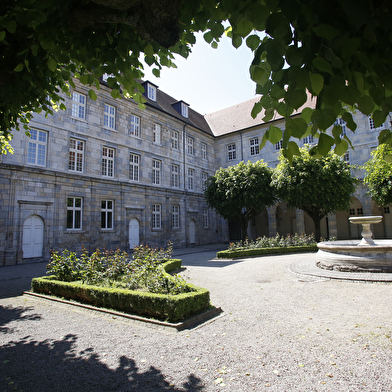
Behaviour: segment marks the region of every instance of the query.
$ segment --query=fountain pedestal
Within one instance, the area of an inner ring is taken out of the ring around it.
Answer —
[[[316,265],[321,268],[333,270],[352,272],[392,272],[392,240],[373,240],[369,224],[381,222],[383,216],[370,216],[368,217],[357,217],[349,218],[350,222],[356,224],[362,224],[362,240],[340,241],[333,241],[323,242],[318,244],[318,251],[316,255]]]

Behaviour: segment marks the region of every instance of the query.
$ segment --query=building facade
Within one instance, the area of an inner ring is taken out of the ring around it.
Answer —
[[[67,110],[57,112],[52,116],[35,115],[30,124],[32,130],[30,138],[21,132],[15,132],[12,144],[16,153],[0,156],[0,202],[2,206],[0,214],[0,265],[9,265],[37,260],[49,260],[51,250],[68,249],[79,253],[84,245],[91,253],[97,248],[128,250],[141,243],[156,247],[166,246],[169,240],[177,247],[226,242],[240,238],[238,227],[229,223],[207,207],[203,194],[204,182],[220,167],[226,167],[243,161],[263,159],[271,167],[277,166],[281,143],[259,147],[263,134],[269,125],[263,122],[261,113],[256,119],[251,119],[250,112],[257,98],[223,110],[203,116],[191,109],[187,103],[173,99],[147,80],[144,85],[147,102],[144,111],[132,100],[111,98],[110,88],[103,82],[95,100],[90,100],[86,86],[78,85],[65,100]],[[392,236],[391,221],[388,207],[379,208],[366,194],[366,187],[360,184],[348,212],[340,212],[324,219],[322,226],[323,237],[359,238],[358,227],[349,227],[348,216],[361,214],[384,215],[383,224],[374,227],[375,236],[379,238]],[[249,224],[248,235],[252,238],[292,233],[313,233],[313,222],[303,211],[290,209],[282,202],[265,210]],[[350,136],[354,146],[345,158],[352,164],[361,165],[369,159],[371,150],[377,146],[377,139],[380,129],[375,129],[367,116],[356,115],[358,130]],[[273,124],[284,130],[284,119],[276,118]],[[309,137],[302,142],[313,144],[313,140]],[[358,171],[357,176],[362,180],[364,172]]]

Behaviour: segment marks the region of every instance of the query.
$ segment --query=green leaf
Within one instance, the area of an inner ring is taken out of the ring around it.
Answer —
[[[21,63],[19,64],[15,67],[13,71],[16,72],[20,72],[24,69],[24,65],[25,64]]]
[[[348,112],[344,112],[342,116],[343,120],[345,121],[348,128],[353,132],[355,132],[356,128],[357,128],[357,124],[354,122],[352,114]]]
[[[255,35],[250,35],[246,40],[246,44],[252,51],[256,50],[260,43],[260,39],[259,36]]]
[[[272,144],[276,144],[277,143],[282,139],[283,133],[281,129],[273,125],[272,124],[269,128],[269,132],[268,139]]]
[[[2,31],[0,31],[0,41],[3,41],[5,39],[6,35],[6,31],[4,30]]]
[[[321,23],[317,26],[313,27],[313,30],[317,36],[324,38],[325,38],[330,41],[331,40],[336,37],[340,36],[341,34],[340,30],[337,29],[329,24]]]
[[[304,108],[301,113],[301,118],[303,118],[306,122],[307,124],[311,123],[311,119],[314,109],[307,107],[308,108]]]
[[[217,49],[218,47],[218,43],[214,40],[211,44],[211,46],[213,49]]]
[[[259,101],[260,102],[256,102],[253,107],[251,113],[252,118],[256,118],[258,114],[262,111],[263,107],[262,103]]]
[[[94,101],[96,101],[97,97],[97,96],[94,90],[90,89],[88,93],[90,99]]]
[[[236,34],[232,37],[232,44],[235,48],[239,48],[241,46],[242,42],[242,37]]]
[[[159,78],[160,76],[160,70],[156,68],[152,69],[152,72],[154,76]]]
[[[257,83],[258,84],[262,86],[268,81],[271,73],[271,69],[268,63],[264,62],[263,62],[258,65],[253,65],[250,67],[250,71],[251,79]]]
[[[286,119],[286,129],[290,131],[293,137],[300,139],[306,133],[308,126],[306,121],[302,118],[292,118],[290,117]]]
[[[339,142],[341,143],[336,144],[334,151],[337,155],[342,156],[348,149],[348,144],[346,140],[343,139]]]
[[[55,60],[50,56],[47,61],[48,68],[53,72],[55,72],[57,69],[57,64],[56,60]]]
[[[238,23],[236,26],[236,33],[243,37],[245,37],[252,31],[253,27],[253,23],[251,21],[245,20],[243,17]]]
[[[373,111],[375,107],[375,104],[372,97],[368,96],[363,96],[358,99],[358,108],[363,114],[368,115],[372,114]]]
[[[316,57],[312,62],[315,67],[320,71],[328,73],[333,76],[333,73],[332,68],[330,63],[323,58],[321,57]]]
[[[298,146],[296,142],[290,141],[288,144],[288,150],[291,152],[292,156],[297,155],[301,155],[299,147]]]
[[[298,48],[294,46],[289,46],[286,52],[286,60],[288,64],[294,67],[300,67],[303,63],[303,50],[302,48]]]
[[[335,143],[334,138],[324,133],[321,133],[319,138],[318,149],[319,153],[324,156],[328,154],[332,147]]]
[[[312,91],[314,95],[319,95],[322,90],[324,86],[324,79],[322,75],[309,72],[309,76],[311,83]]]

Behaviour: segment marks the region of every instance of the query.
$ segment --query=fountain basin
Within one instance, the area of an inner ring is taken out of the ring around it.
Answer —
[[[316,255],[316,265],[321,268],[346,272],[392,272],[392,240],[376,240],[370,245],[365,245],[359,240],[350,240],[346,241],[331,241],[318,243],[318,251]]]

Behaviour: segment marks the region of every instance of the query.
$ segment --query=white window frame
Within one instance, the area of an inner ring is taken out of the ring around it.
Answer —
[[[104,127],[111,129],[115,129],[115,124],[116,108],[113,106],[105,103],[104,106]]]
[[[156,229],[161,229],[161,204],[153,204],[152,207],[152,229],[158,230]]]
[[[176,164],[172,164],[171,167],[171,186],[175,188],[179,188],[180,186],[180,180],[179,182],[180,174],[180,166]]]
[[[30,138],[28,144],[27,163],[30,164],[40,166],[46,166],[47,155],[48,139],[48,132],[35,129],[30,129]]]
[[[175,229],[179,229],[180,227],[180,206],[178,205],[173,205],[172,208],[172,228]]]
[[[209,226],[209,225],[208,208],[203,208],[203,228],[208,228]]]
[[[187,105],[183,102],[181,102],[181,114],[183,117],[188,118],[188,105]]]
[[[115,151],[113,148],[107,147],[104,146],[102,152],[102,176],[107,177],[113,178],[114,176],[114,163]]]
[[[302,143],[305,145],[306,144],[312,144],[314,142],[314,138],[313,135],[309,135],[307,136],[302,139]]]
[[[82,226],[83,204],[83,199],[80,197],[68,197],[67,200],[67,225],[66,223],[67,230],[82,230]]]
[[[187,139],[187,151],[188,155],[189,155],[193,156],[194,154],[194,139],[192,137],[188,136]]]
[[[102,200],[101,203],[101,230],[113,230],[114,226],[113,224],[114,222],[114,201],[112,200]]]
[[[236,149],[236,145],[235,143],[231,143],[227,145],[228,159],[229,161],[236,160],[237,158]]]
[[[249,139],[250,147],[250,155],[252,156],[259,155],[259,139],[260,138],[257,137]]]
[[[155,102],[156,100],[156,87],[149,83],[147,83],[147,95],[148,99],[149,99]]]
[[[141,136],[141,120],[139,116],[131,114],[131,125],[129,134],[135,137],[140,138]]]
[[[132,153],[130,153],[129,164],[130,165],[129,170],[129,180],[131,181],[138,182],[140,177],[140,155]]]
[[[203,160],[207,160],[207,144],[203,142],[201,144],[201,156]]]
[[[346,136],[347,130],[346,126],[346,122],[340,117],[338,118],[337,118],[334,124],[335,125],[339,126],[343,129],[342,130],[340,137],[342,138],[342,137]]]
[[[153,128],[153,143],[161,145],[161,125],[156,123],[154,123]]]
[[[69,156],[68,167],[69,171],[78,172],[83,172],[84,168],[84,160],[85,142],[81,140],[71,138],[70,141]]]
[[[161,169],[162,163],[160,160],[154,159],[152,161],[152,183],[155,185],[160,185],[161,183]]]
[[[282,149],[283,145],[283,139],[280,140],[280,141],[275,144],[275,151],[280,151]]]
[[[78,92],[74,91],[72,94],[72,100],[71,115],[72,117],[85,120],[86,118],[86,100],[87,98],[85,94],[82,94]]]
[[[203,189],[205,189],[207,180],[208,180],[208,173],[206,172],[202,172],[202,185]]]
[[[195,171],[196,170],[192,168],[188,168],[188,173],[187,180],[188,188],[186,189],[193,191],[194,189]]]
[[[179,133],[176,131],[172,130],[171,133],[171,148],[175,150],[179,150]]]

